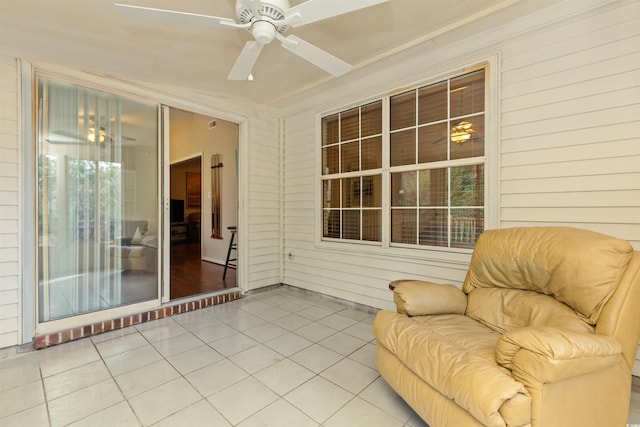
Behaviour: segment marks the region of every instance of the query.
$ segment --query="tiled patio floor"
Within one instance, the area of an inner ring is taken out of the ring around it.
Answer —
[[[374,340],[370,327],[373,315],[316,295],[287,287],[279,287],[251,295],[241,300],[144,324],[41,350],[4,357],[0,362],[0,426],[201,426],[283,426],[365,427],[426,426],[380,377],[374,367]],[[640,398],[634,393],[629,423],[640,423]]]

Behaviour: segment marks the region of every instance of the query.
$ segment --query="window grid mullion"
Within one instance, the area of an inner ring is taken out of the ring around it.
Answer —
[[[364,183],[362,177],[362,108],[360,106],[358,116],[358,157],[359,183],[360,192],[359,203],[359,240],[362,241],[363,239],[363,214],[362,210],[363,206],[363,193],[364,189],[363,185]]]

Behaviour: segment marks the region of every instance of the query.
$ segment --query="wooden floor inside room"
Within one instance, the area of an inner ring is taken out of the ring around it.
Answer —
[[[236,278],[236,270],[233,268],[228,268],[225,280],[222,278],[224,269],[223,265],[201,260],[200,255],[201,251],[199,242],[183,242],[171,244],[170,290],[170,300],[236,287],[237,283]]]

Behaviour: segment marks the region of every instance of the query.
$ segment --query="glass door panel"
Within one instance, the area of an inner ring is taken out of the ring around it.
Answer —
[[[41,323],[158,299],[159,204],[158,199],[158,106],[75,85],[56,81],[40,76],[37,81],[37,153],[38,319]]]

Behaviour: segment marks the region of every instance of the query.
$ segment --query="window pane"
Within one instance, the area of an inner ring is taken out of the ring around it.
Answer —
[[[341,145],[341,171],[342,173],[346,172],[359,171],[359,140],[347,143]]]
[[[382,138],[380,136],[372,138],[364,139],[361,142],[361,170],[378,169],[382,167]]]
[[[323,236],[331,238],[340,238],[340,210],[323,210]]]
[[[392,200],[392,206],[396,207],[399,206],[417,206],[417,184],[416,179],[417,175],[417,171],[411,171],[409,172],[395,173],[391,174]]]
[[[361,186],[360,177],[356,177],[354,178],[348,178],[342,179],[342,189],[343,199],[342,208],[360,208],[361,190]]]
[[[468,248],[473,248],[474,245],[478,237],[484,229],[484,209],[451,209],[451,247]]]
[[[421,209],[420,214],[420,245],[439,246],[448,246],[447,217],[447,213],[446,209]]]
[[[450,153],[451,159],[457,159],[481,156],[484,156],[484,115],[479,115],[467,119],[453,122],[451,132],[451,146]]]
[[[322,148],[322,169],[323,175],[334,174],[339,172],[339,146],[333,146],[329,147]]]
[[[467,115],[484,111],[484,95],[485,91],[484,84],[484,70],[480,70],[451,80],[450,98],[451,106],[450,117],[457,117]]]
[[[362,138],[373,135],[377,135],[382,133],[382,102],[378,100],[378,102],[364,106],[361,111],[361,136]]]
[[[322,145],[328,145],[333,144],[339,142],[339,126],[338,128],[339,120],[339,114],[334,114],[334,115],[326,117],[322,119]]]
[[[360,210],[349,210],[345,211],[342,211],[342,238],[345,239],[360,240]]]
[[[416,95],[415,90],[404,94],[396,95],[390,99],[390,130],[396,130],[417,125],[416,124],[416,106],[415,97]]]
[[[347,141],[359,138],[359,109],[357,108],[340,114],[341,120],[340,119],[341,127],[341,132],[340,141]]]
[[[336,208],[336,209],[340,207],[340,179],[335,179],[333,180],[327,180],[323,181],[323,208]]]
[[[457,167],[451,168],[451,206],[484,206],[484,165],[479,164],[469,166]]]
[[[391,214],[392,227],[391,232],[391,241],[395,243],[416,244],[416,235],[417,209],[392,209]]]
[[[447,122],[438,124],[420,127],[418,131],[418,163],[423,163],[447,160]]]
[[[44,245],[56,246],[58,243],[60,219],[58,213],[60,203],[57,190],[58,186],[57,179],[59,168],[58,160],[56,156],[51,154],[39,154],[38,159],[38,201],[39,205],[38,214],[38,230],[39,246]]]
[[[391,166],[395,166],[411,164],[416,164],[416,145],[415,128],[403,131],[394,133],[390,135],[390,148]]]
[[[382,193],[382,179],[381,175],[376,175],[374,176],[366,176],[362,178],[362,203],[363,207],[381,207]]]
[[[424,170],[419,172],[420,181],[419,182],[420,189],[419,194],[419,206],[446,207],[448,204],[448,190],[447,169],[443,168],[444,169]]]
[[[433,122],[447,119],[447,81],[422,88],[418,92],[418,123],[421,124]]]
[[[381,231],[382,227],[381,222],[381,210],[364,210],[362,213],[362,240],[369,241],[381,241]]]

